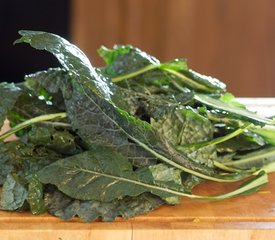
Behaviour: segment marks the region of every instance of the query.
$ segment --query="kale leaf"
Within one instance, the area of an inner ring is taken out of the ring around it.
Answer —
[[[69,220],[76,216],[80,217],[82,219],[86,222],[90,222],[99,218],[100,218],[105,222],[114,221],[116,217],[130,218],[140,214],[143,214],[153,210],[161,206],[164,202],[159,198],[149,193],[145,193],[135,197],[126,197],[122,199],[118,199],[111,202],[105,203],[98,201],[94,200],[86,201],[73,199],[64,194],[58,190],[54,189],[55,190],[48,191],[45,196],[45,200],[46,206],[49,212],[53,215],[61,218],[65,220]]]

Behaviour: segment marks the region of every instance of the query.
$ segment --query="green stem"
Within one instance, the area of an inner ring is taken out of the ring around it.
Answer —
[[[238,160],[226,162],[225,161],[224,165],[229,166],[239,167],[238,166],[238,165],[242,165],[250,162],[254,162],[260,159],[267,159],[273,156],[275,156],[275,149],[273,148],[269,148],[271,149],[267,149],[266,152],[262,153],[259,155],[255,155],[241,159],[242,160]]]
[[[151,64],[152,65],[149,65],[145,67],[134,72],[132,72],[128,74],[123,75],[113,78],[112,77],[112,82],[117,82],[127,79],[132,78],[139,75],[151,70],[158,68],[159,68],[159,65],[155,65]]]
[[[6,138],[19,131],[35,123],[41,122],[58,118],[64,118],[68,115],[64,112],[59,113],[49,114],[39,116],[25,121],[17,125],[8,131],[1,135],[0,136],[0,141],[2,141]]]
[[[232,138],[237,136],[244,132],[245,130],[249,128],[252,124],[248,123],[246,124],[245,124],[241,127],[235,131],[224,136],[216,138],[212,140],[198,143],[185,145],[179,146],[178,145],[177,149],[182,151],[187,150],[197,150],[203,147],[207,146],[216,145],[218,144],[226,141],[232,139]]]
[[[238,169],[237,169],[225,166],[225,165],[219,162],[214,160],[213,162],[215,167],[216,167],[225,171],[232,172],[238,172],[243,171]]]
[[[206,86],[194,81],[194,80],[191,79],[187,77],[183,74],[174,70],[166,68],[162,67],[164,68],[161,68],[162,70],[167,72],[177,77],[178,77],[178,79],[182,80],[183,83],[185,83],[190,86],[196,89],[198,89],[209,92],[210,91],[211,93],[211,89],[210,89]]]

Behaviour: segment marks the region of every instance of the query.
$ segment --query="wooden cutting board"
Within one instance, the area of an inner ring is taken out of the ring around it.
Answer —
[[[85,223],[77,218],[66,222],[52,216],[45,214],[38,216],[34,216],[29,213],[17,213],[0,211],[0,240],[28,240],[32,239],[39,240],[86,240],[90,239],[101,240],[101,239],[138,240],[154,239],[161,240],[174,239],[195,240],[219,240],[223,239],[238,240],[270,240],[275,239],[275,173],[269,175],[269,184],[253,195],[242,196],[231,199],[213,202],[196,200],[183,198],[181,204],[174,206],[164,206],[152,212],[128,220],[124,220],[119,218],[114,222],[108,223],[99,222]],[[232,190],[237,187],[240,183],[222,184],[211,182],[207,182],[195,188],[194,193],[202,195],[215,195]],[[257,104],[265,110],[268,108],[268,113],[274,112],[274,98],[270,106],[271,99],[268,100],[268,106],[258,99],[248,99],[248,103],[255,107]]]
[[[0,211],[0,240],[10,240],[14,239],[19,240],[35,239],[44,240],[72,240],[79,239],[83,240],[90,239],[133,239],[137,240],[146,239],[182,239],[184,235],[184,240],[195,239],[239,239],[243,240],[250,239],[275,239],[275,173],[269,175],[270,183],[258,192],[252,195],[242,196],[227,200],[211,202],[184,198],[180,204],[176,206],[164,206],[152,212],[128,220],[118,219],[114,222],[110,223],[95,222],[91,223],[84,223],[79,219],[76,218],[71,221],[62,221],[47,214],[38,216],[34,216],[29,213],[17,213]],[[236,188],[238,184],[221,184],[210,182],[206,182],[195,189],[195,193],[203,195],[216,194]]]

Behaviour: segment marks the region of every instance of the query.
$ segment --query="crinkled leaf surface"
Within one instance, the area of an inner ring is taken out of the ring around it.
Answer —
[[[198,114],[194,109],[190,108],[180,108],[182,109],[177,109],[166,113],[162,116],[158,118],[152,119],[151,122],[152,126],[163,135],[167,139],[175,145],[182,145],[200,142],[212,139],[214,131],[214,127],[210,121],[206,118]]]
[[[93,200],[87,201],[76,200],[69,197],[57,190],[46,193],[45,200],[48,212],[65,220],[69,220],[75,216],[78,216],[86,222],[90,222],[99,218],[99,217],[104,221],[113,221],[116,217],[121,216],[124,218],[130,218],[135,216],[141,214],[151,211],[161,206],[164,202],[159,198],[151,194],[146,193],[140,195],[136,197],[126,197],[122,199],[113,201],[108,203],[102,203],[102,202]]]
[[[28,132],[26,136],[28,140],[28,142],[30,142],[34,144],[44,146],[57,152],[66,155],[71,155],[81,152],[80,148],[77,144],[75,138],[75,136],[73,135],[68,131],[64,129],[58,130],[51,126],[32,126],[32,129]]]
[[[36,146],[32,144],[28,144],[18,141],[13,142],[5,142],[0,145],[0,162],[3,161],[0,173],[2,183],[4,183],[1,195],[2,207],[5,210],[15,210],[21,207],[26,200],[29,204],[30,209],[33,214],[39,214],[44,212],[43,185],[36,177],[36,173],[45,166],[60,158],[62,158],[61,155],[43,147]]]

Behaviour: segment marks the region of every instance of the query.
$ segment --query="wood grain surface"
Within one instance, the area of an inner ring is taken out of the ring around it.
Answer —
[[[91,223],[85,223],[77,218],[66,222],[47,214],[34,216],[29,213],[20,213],[0,211],[0,232],[1,240],[12,239],[22,240],[31,239],[51,240],[94,239],[133,239],[137,240],[146,239],[180,239],[183,233],[186,239],[240,239],[244,240],[249,239],[275,239],[275,174],[270,174],[270,183],[258,192],[252,195],[242,196],[227,200],[210,202],[183,198],[181,204],[174,206],[164,206],[150,213],[127,220],[119,218],[114,222],[110,223],[95,222]],[[237,183],[231,184],[221,184],[210,182],[206,182],[195,189],[195,193],[203,195],[216,194],[231,190],[237,187]]]
[[[163,61],[183,57],[188,59],[188,63],[191,68],[201,73],[219,78],[228,85],[228,90],[237,96],[256,97],[275,97],[275,70],[274,66],[275,58],[275,47],[274,43],[275,35],[275,16],[274,12],[275,0],[209,0],[205,1],[197,0],[102,0],[98,1],[84,0],[72,0],[71,29],[72,39],[90,58],[95,66],[103,64],[96,51],[102,44],[111,47],[115,44],[131,44],[149,53]]]

